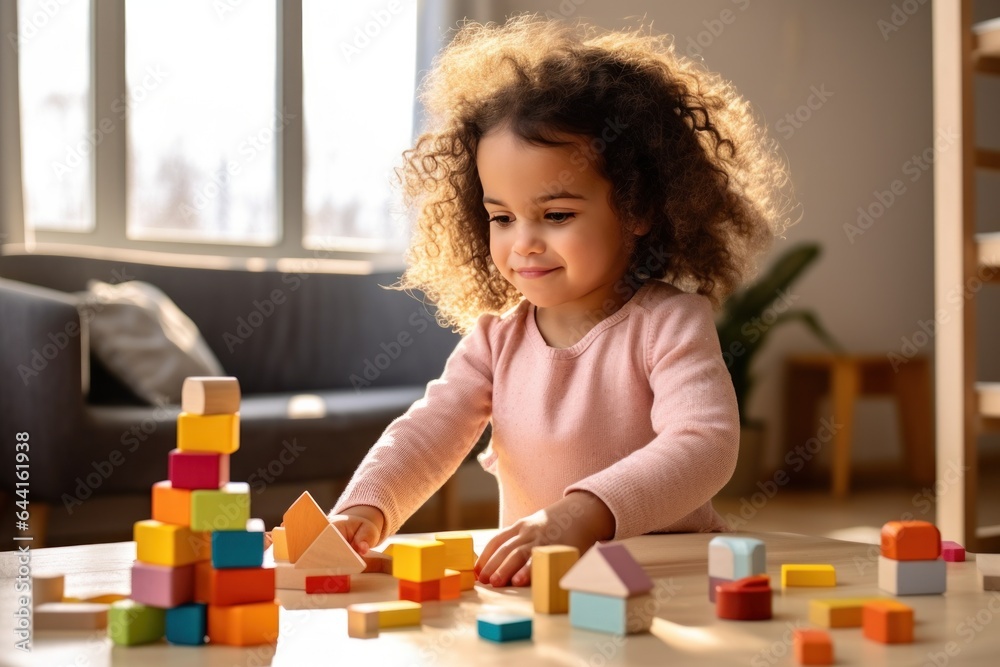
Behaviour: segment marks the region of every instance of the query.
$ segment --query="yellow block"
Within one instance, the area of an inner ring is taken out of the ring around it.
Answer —
[[[392,576],[412,582],[423,582],[443,578],[445,567],[445,545],[438,541],[416,540],[395,543],[392,554],[393,562]]]
[[[279,616],[278,605],[273,602],[256,603],[228,606],[208,605],[208,635],[212,643],[236,646],[249,646],[276,643],[278,636]]]
[[[460,588],[462,591],[473,590],[476,580],[476,576],[474,570],[463,570],[459,571],[460,577]]]
[[[579,558],[579,550],[574,547],[562,545],[553,545],[532,548],[532,597],[535,613],[558,614],[565,614],[569,612],[569,592],[559,587],[559,582]]]
[[[134,523],[134,539],[137,544],[137,559],[146,563],[169,566],[182,566],[210,558],[210,544],[207,533],[193,532],[187,527],[164,523],[153,520],[144,520]]]
[[[880,598],[841,598],[837,599],[815,599],[809,601],[809,621],[817,626],[832,628],[855,627],[862,627],[862,606],[868,602]]]
[[[276,527],[271,531],[271,535],[273,546],[273,556],[276,561],[289,561],[287,542],[284,527]]]
[[[224,454],[231,454],[239,450],[239,413],[211,415],[198,415],[181,412],[177,419],[177,449],[184,451],[210,452]]]
[[[421,624],[421,612],[422,604],[404,600],[353,604],[348,607],[349,615],[352,611],[359,614],[378,613],[378,623],[380,628],[412,626]]]
[[[434,540],[442,542],[445,546],[445,568],[461,571],[474,569],[476,559],[473,549],[472,535],[466,532],[450,531],[434,534]]]
[[[836,575],[834,567],[828,564],[782,564],[781,569],[782,588],[793,587],[831,587],[836,586]]]

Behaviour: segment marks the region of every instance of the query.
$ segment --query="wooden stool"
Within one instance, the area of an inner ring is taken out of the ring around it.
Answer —
[[[831,394],[833,423],[840,427],[834,431],[832,439],[832,493],[839,498],[845,496],[849,489],[851,446],[853,431],[854,403],[858,396],[889,395],[895,396],[899,418],[899,429],[909,476],[916,483],[929,484],[935,481],[935,458],[933,422],[933,399],[929,363],[925,356],[916,356],[894,369],[887,355],[851,355],[812,354],[791,356],[787,361],[785,384],[785,429],[786,451],[791,451],[817,435],[817,409],[822,396]]]

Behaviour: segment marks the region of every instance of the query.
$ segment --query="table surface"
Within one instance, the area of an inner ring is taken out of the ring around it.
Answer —
[[[356,602],[396,599],[395,579],[383,573],[353,576],[351,594],[312,595],[280,589],[280,634],[277,646],[240,648],[219,646],[185,647],[160,644],[128,648],[113,646],[102,632],[37,632],[34,638],[30,655],[13,649],[14,578],[18,567],[13,551],[0,554],[0,608],[0,665],[189,665],[298,666],[318,664],[421,665],[500,665],[516,660],[519,667],[530,665],[738,665],[754,667],[795,664],[791,647],[791,628],[808,627],[808,600],[819,598],[887,595],[876,589],[878,546],[781,533],[744,533],[766,542],[768,572],[779,585],[781,563],[833,563],[837,569],[837,588],[774,589],[773,620],[748,622],[718,620],[707,598],[707,544],[712,534],[647,535],[624,542],[654,580],[655,617],[649,634],[620,637],[570,628],[567,616],[534,615],[533,640],[499,645],[477,638],[475,614],[489,609],[532,614],[530,589],[478,586],[453,602],[425,603],[422,627],[384,630],[378,639],[348,639],[344,606]],[[1000,643],[1000,592],[983,592],[974,561],[948,564],[948,592],[942,596],[907,596],[900,599],[915,609],[915,643],[889,646],[863,639],[860,628],[832,629],[837,664],[996,665]],[[66,595],[78,597],[129,590],[129,569],[135,556],[135,543],[119,543],[32,550],[32,572],[66,574]],[[487,542],[493,531],[473,531],[477,552]]]

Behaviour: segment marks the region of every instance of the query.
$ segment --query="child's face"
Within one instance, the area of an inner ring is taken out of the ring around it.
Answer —
[[[507,130],[490,132],[481,139],[477,155],[477,165],[484,192],[484,204],[490,216],[490,247],[492,259],[503,275],[531,302],[541,308],[572,304],[586,309],[599,308],[606,298],[614,298],[614,287],[628,269],[628,248],[621,223],[610,205],[611,184],[596,169],[593,156],[582,141],[572,145],[548,147],[529,144]],[[530,273],[528,268],[549,270],[545,273]]]

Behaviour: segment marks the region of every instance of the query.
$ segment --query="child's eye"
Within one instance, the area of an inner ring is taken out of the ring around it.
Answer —
[[[573,218],[577,214],[570,212],[551,212],[546,215],[546,217],[554,222],[559,223],[566,222]]]
[[[503,215],[497,215],[490,218],[489,221],[491,223],[495,223],[499,226],[503,227],[510,223],[510,219],[509,216]]]

